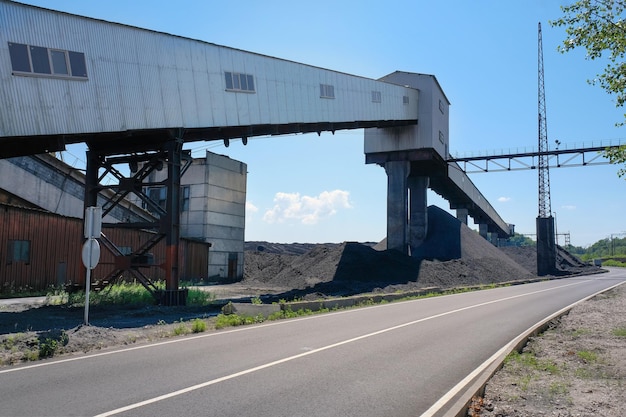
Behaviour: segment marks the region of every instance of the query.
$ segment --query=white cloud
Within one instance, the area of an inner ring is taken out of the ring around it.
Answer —
[[[332,191],[325,191],[314,197],[308,196],[302,196],[298,193],[286,193],[280,192],[275,195],[273,208],[264,213],[263,220],[268,223],[281,223],[287,220],[297,220],[304,224],[310,225],[317,224],[319,220],[332,216],[340,209],[348,209],[352,207],[349,201],[349,192],[341,190],[334,190]]]
[[[503,196],[498,198],[498,201],[502,203],[506,203],[512,200],[512,198],[510,197],[505,197]]]
[[[576,206],[574,205],[565,205],[561,206],[561,208],[566,210],[571,211],[576,210]]]
[[[246,213],[250,213],[250,214],[258,212],[259,209],[254,204],[250,202],[246,202],[246,208],[245,206]]]

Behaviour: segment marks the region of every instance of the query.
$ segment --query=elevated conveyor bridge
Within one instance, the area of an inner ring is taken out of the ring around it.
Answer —
[[[396,73],[374,80],[159,32],[64,13],[5,0],[0,0],[0,92],[3,104],[0,108],[0,154],[2,158],[64,150],[66,144],[83,142],[88,145],[85,202],[85,207],[96,205],[98,195],[105,187],[115,192],[103,208],[104,214],[131,193],[150,205],[146,192],[153,170],[168,169],[167,181],[158,184],[167,188],[167,200],[158,220],[153,223],[121,224],[117,227],[149,228],[157,232],[155,240],[165,239],[168,247],[167,259],[161,266],[166,272],[166,289],[158,292],[145,276],[139,280],[165,304],[178,304],[185,301],[178,282],[179,207],[180,179],[189,157],[182,149],[185,142],[222,140],[227,145],[232,138],[241,138],[245,145],[248,137],[364,128],[366,132],[365,152],[367,161],[398,151],[432,156],[431,161],[405,160],[415,167],[413,171],[385,166],[388,176],[394,169],[402,173],[390,175],[390,192],[406,195],[409,186],[416,191],[416,181],[427,188],[431,176],[433,189],[457,201],[460,189],[469,200],[462,203],[478,207],[474,212],[504,237],[508,233],[505,224],[474,187],[467,188],[469,178],[455,174],[417,172],[425,167],[445,160],[448,153],[447,101],[434,76],[410,73]],[[388,235],[407,236],[406,226],[401,230],[394,225],[407,223],[406,197],[388,199]],[[413,222],[408,243],[398,236],[400,245],[391,246],[409,254],[411,245],[419,245],[426,231],[416,226],[426,221],[419,209],[410,215]],[[137,271],[130,259],[141,259],[150,249],[152,242],[129,256],[119,256],[119,270]],[[102,181],[108,175],[116,176],[118,184],[103,185]],[[121,253],[111,241],[104,245],[117,254]],[[129,176],[124,175],[119,163],[131,167]],[[410,207],[421,207],[414,200]]]

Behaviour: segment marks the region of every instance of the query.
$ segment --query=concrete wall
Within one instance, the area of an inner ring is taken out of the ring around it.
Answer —
[[[419,93],[418,112],[418,125],[391,129],[365,129],[365,137],[364,148],[366,154],[370,153],[404,151],[425,148],[434,148],[445,161],[449,152],[449,110],[450,104],[434,75],[430,75],[402,72],[395,72],[379,79],[383,81],[411,87],[417,89]]]
[[[0,159],[0,188],[20,198],[41,209],[64,216],[83,219],[84,213],[84,192],[85,176],[82,172],[47,154],[37,155],[4,159]],[[120,205],[105,217],[104,221],[113,223],[130,220],[139,221],[152,218],[147,212],[127,202]],[[102,206],[104,201],[101,195],[98,202]],[[110,190],[105,190],[103,193],[110,194]]]
[[[180,237],[197,238],[210,243],[208,273],[209,277],[224,279],[243,278],[246,188],[247,184],[247,164],[207,151],[205,158],[195,158],[181,179],[181,187],[189,187],[189,201],[188,210],[181,211],[180,226]],[[154,171],[154,182],[165,179],[166,171]],[[141,204],[136,198],[137,204]]]
[[[196,201],[185,218],[186,213],[181,214],[181,236],[190,237],[201,237],[212,245],[209,255],[209,277],[216,276],[223,278],[243,278],[244,252],[245,213],[247,176],[247,165],[243,163],[224,156],[211,153],[207,151],[205,159],[193,164],[182,178],[182,184],[192,186],[191,197],[197,200],[193,190],[202,187],[204,202],[200,213],[200,201]],[[229,275],[229,259],[236,258],[236,271],[231,270]],[[194,219],[202,217],[202,225],[198,224]]]

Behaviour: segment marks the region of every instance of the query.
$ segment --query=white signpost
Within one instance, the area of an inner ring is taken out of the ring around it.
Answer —
[[[100,257],[100,246],[97,238],[100,237],[102,221],[102,209],[99,207],[89,207],[85,209],[84,224],[84,237],[87,239],[84,244],[82,250],[82,260],[84,265],[87,270],[86,275],[85,300],[84,325],[89,325],[88,315],[89,313],[89,296],[91,275],[91,271],[98,264]]]

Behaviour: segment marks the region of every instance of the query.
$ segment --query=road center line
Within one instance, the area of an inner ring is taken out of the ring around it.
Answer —
[[[585,280],[560,286],[531,292],[489,301],[441,313],[387,328],[349,339],[281,359],[208,381],[165,394],[149,399],[112,410],[95,416],[96,417],[108,417],[181,395],[200,389],[249,374],[288,362],[365,339],[423,322],[479,307],[513,299],[581,284],[591,280]]]

